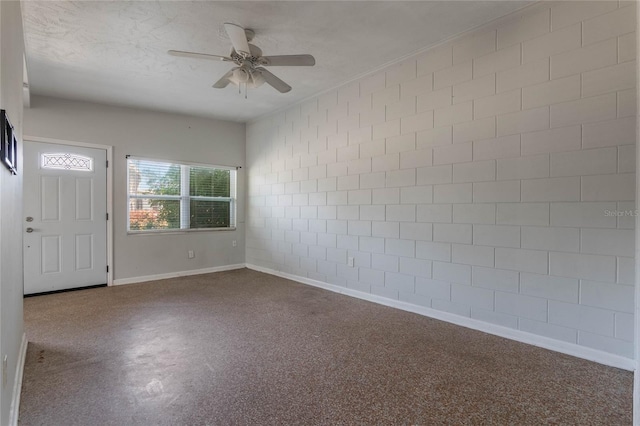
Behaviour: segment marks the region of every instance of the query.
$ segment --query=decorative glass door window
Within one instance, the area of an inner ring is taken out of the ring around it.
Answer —
[[[57,169],[77,171],[93,171],[93,160],[92,158],[76,154],[68,153],[43,153],[41,156],[41,167],[44,169]]]

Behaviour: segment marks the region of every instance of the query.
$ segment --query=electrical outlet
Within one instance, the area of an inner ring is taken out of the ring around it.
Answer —
[[[350,267],[354,267],[354,263],[355,261],[354,257],[348,257],[348,266]]]
[[[4,388],[7,384],[8,364],[8,356],[4,354],[2,361],[2,385]]]
[[[235,247],[237,247],[237,241],[235,240],[232,241],[232,246]]]
[[[189,250],[188,253],[188,257],[189,259],[193,259],[195,256],[195,255],[193,250]]]

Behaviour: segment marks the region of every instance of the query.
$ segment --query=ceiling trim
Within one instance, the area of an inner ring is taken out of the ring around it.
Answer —
[[[246,125],[254,124],[267,118],[277,115],[294,107],[305,103],[324,94],[346,86],[358,80],[363,79],[412,57],[417,56],[437,47],[464,37],[474,32],[496,28],[508,21],[522,16],[527,13],[547,7],[554,2],[545,0],[537,0],[532,4],[528,4],[520,8],[505,15],[459,33],[453,35],[395,59],[364,73],[359,74],[335,86],[321,91],[295,102],[249,120],[245,121]]]

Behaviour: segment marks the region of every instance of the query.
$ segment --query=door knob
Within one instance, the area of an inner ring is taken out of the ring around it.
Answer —
[[[31,233],[35,230],[33,228],[29,227],[26,229],[27,234],[28,233]]]

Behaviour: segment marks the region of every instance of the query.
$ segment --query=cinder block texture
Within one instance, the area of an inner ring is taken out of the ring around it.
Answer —
[[[247,124],[247,262],[332,283],[352,283],[358,290],[595,349],[632,358],[633,321],[636,86],[636,6],[634,2],[601,1],[536,3],[510,19],[500,21],[399,62],[287,111]],[[348,266],[348,257],[354,257],[354,267]]]

